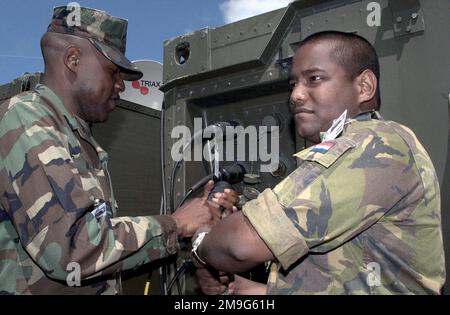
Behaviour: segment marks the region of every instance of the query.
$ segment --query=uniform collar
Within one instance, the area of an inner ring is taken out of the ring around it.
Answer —
[[[367,127],[367,123],[369,123],[374,120],[384,120],[384,119],[378,111],[372,110],[370,111],[361,113],[351,119],[347,121],[341,136],[346,134],[352,131]]]
[[[361,113],[354,117],[346,120],[345,125],[343,131],[340,136],[335,139],[338,139],[351,131],[352,131],[367,127],[365,126],[367,125],[363,122],[369,122],[373,120],[373,119],[380,120],[384,120],[380,113],[378,111],[372,110],[370,111]],[[298,157],[302,155],[301,153],[306,149],[304,149],[300,151],[293,155],[294,157]],[[317,145],[321,143],[316,144]]]
[[[69,112],[69,111],[63,103],[62,101],[50,88],[43,84],[37,84],[34,90],[39,96],[47,100],[64,116],[72,131],[77,131],[80,135],[80,136],[92,144],[99,155],[99,157],[102,162],[108,159],[108,154],[101,147],[93,137],[90,129],[89,124],[79,117]]]
[[[349,120],[349,122],[354,121],[368,121],[372,119],[384,120],[383,118],[378,111],[372,110],[371,111],[365,112],[359,114],[353,118]]]
[[[73,131],[79,129],[83,130],[82,126],[78,120],[76,116],[69,112],[65,105],[64,105],[62,101],[50,88],[43,84],[37,84],[34,90],[39,96],[48,100],[52,104],[60,111],[67,121]]]

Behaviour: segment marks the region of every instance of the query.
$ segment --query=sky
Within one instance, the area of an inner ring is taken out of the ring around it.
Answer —
[[[131,60],[147,59],[162,62],[163,58],[163,40],[174,38],[187,33],[207,27],[214,28],[259,14],[287,6],[291,0],[126,0],[79,0],[78,3],[82,6],[100,9],[112,15],[129,20],[127,42],[127,57]],[[8,83],[26,72],[32,73],[43,71],[43,63],[39,43],[41,37],[46,30],[52,15],[53,7],[65,5],[72,1],[48,0],[0,0],[0,85]]]

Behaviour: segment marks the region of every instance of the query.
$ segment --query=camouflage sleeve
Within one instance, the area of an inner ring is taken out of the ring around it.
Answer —
[[[379,137],[372,137],[357,144],[348,138],[340,138],[335,141],[332,148],[326,153],[314,152],[314,147],[303,151],[298,156],[302,161],[299,167],[276,187],[273,191],[267,190],[257,199],[244,207],[244,213],[279,261],[286,270],[308,252],[322,253],[333,250],[379,221],[388,212],[408,193],[421,185],[414,163],[410,158],[408,147],[398,136],[388,140],[389,144]]]
[[[304,239],[286,215],[283,208],[278,201],[277,197],[271,189],[266,189],[257,198],[244,205],[243,210],[243,214],[247,217],[258,234],[266,244],[280,263],[287,269],[291,265],[300,258],[308,253],[309,249]]]
[[[3,118],[0,125],[0,156],[2,177],[7,179],[2,183],[6,192],[2,197],[2,204],[6,208],[20,238],[20,242],[27,252],[49,277],[59,280],[66,280],[68,265],[74,262],[80,265],[82,279],[135,267],[150,261],[165,257],[176,252],[178,244],[175,221],[171,217],[165,216],[118,217],[114,218],[107,216],[98,219],[91,213],[92,197],[99,188],[93,186],[89,193],[83,187],[82,181],[87,181],[80,174],[73,162],[65,131],[67,125],[61,122],[44,107],[28,102],[10,109]]]

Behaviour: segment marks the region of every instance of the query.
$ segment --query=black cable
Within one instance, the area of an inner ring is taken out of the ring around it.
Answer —
[[[193,266],[192,262],[190,260],[186,260],[182,265],[177,271],[174,276],[174,277],[169,284],[168,289],[168,295],[171,295],[171,291],[173,286],[176,280],[177,283],[179,286],[179,281],[177,281],[178,279],[188,268]],[[181,295],[181,287],[178,287],[178,290]]]
[[[174,190],[175,181],[176,173],[183,159],[181,159],[177,161],[172,168],[170,182],[170,206],[170,214],[173,214],[175,211],[174,205],[175,201]]]
[[[182,295],[182,289],[181,284],[179,278],[180,277],[175,275],[177,274],[175,272],[174,279],[176,279],[177,288],[179,296],[180,295]],[[175,261],[174,266],[174,272],[177,271],[177,265]],[[182,264],[182,267],[185,266],[186,262],[185,260]],[[169,292],[171,292],[170,290]],[[169,284],[170,286],[170,283]]]
[[[175,184],[176,173],[181,164],[184,160],[184,155],[186,150],[191,147],[192,142],[199,136],[203,135],[204,128],[194,133],[189,142],[184,145],[181,150],[180,154],[181,154],[180,158],[174,165],[172,169],[170,181],[170,210],[172,214],[175,210],[174,204],[175,204],[174,188]],[[220,128],[222,131],[228,123],[223,122],[219,122],[212,126],[216,128]],[[197,188],[206,184],[206,182],[201,184],[197,182],[198,187],[194,189],[192,190],[195,192]]]
[[[174,206],[175,201],[174,190],[176,174],[177,170],[179,169],[180,165],[183,160],[183,155],[173,166],[171,172],[169,192],[169,199],[170,203],[169,210],[170,214],[174,213],[176,208]],[[166,204],[167,206],[166,198],[165,179],[164,156],[164,105],[163,109],[161,125],[161,150],[162,170],[163,192],[164,200],[163,198],[164,208],[164,212],[167,216],[167,211]],[[170,266],[165,265],[161,267],[162,285],[162,291],[164,295],[171,294],[167,286],[168,276],[171,273]],[[171,283],[175,280],[177,280],[177,289],[181,295],[181,285],[177,278],[179,278],[174,276]],[[178,268],[176,259],[172,264],[173,266],[174,272],[176,272]],[[181,154],[183,154],[187,146],[182,150]],[[188,197],[181,201],[184,202]]]
[[[180,153],[182,157],[173,165],[171,173],[170,182],[169,192],[170,204],[170,214],[174,213],[176,208],[174,206],[175,202],[174,189],[175,183],[176,173],[184,159],[184,155],[185,151],[191,144],[197,136],[203,134],[203,130],[201,130],[200,133],[195,133],[192,137],[188,144],[183,147]],[[180,275],[186,267],[187,261],[184,262],[181,267],[177,271],[177,262],[175,261],[173,265],[176,272],[171,282],[167,288],[166,294],[171,294],[171,289],[173,285],[174,281],[176,281],[178,290],[181,295],[181,287],[180,283],[178,279]],[[199,188],[203,186],[210,180],[214,178],[214,175],[210,175],[205,177],[194,185],[191,188],[185,195],[178,205],[179,207],[187,200],[189,196]],[[167,283],[167,278],[165,278],[163,283]],[[163,181],[165,177],[165,175],[163,171]],[[164,133],[164,129],[162,129],[162,134]],[[167,277],[168,272],[165,276]]]
[[[176,173],[183,159],[181,159],[175,163],[172,169],[171,175],[170,190],[170,214],[173,214],[175,211],[174,204],[175,202],[174,189]],[[173,283],[176,279],[177,288],[180,295],[182,291],[182,289],[179,279],[177,279],[180,277],[175,274],[171,282],[173,287]],[[177,272],[177,263],[176,259],[173,263],[173,268],[174,272]],[[170,283],[167,289],[167,294],[171,296],[171,288]],[[184,262],[180,268],[184,266]],[[185,199],[183,197],[183,203]],[[169,269],[169,273],[170,275],[170,271]]]
[[[164,130],[165,126],[164,122],[165,110],[165,102],[163,101],[161,113],[160,134],[160,151],[161,165],[162,195],[162,208],[160,208],[160,214],[162,215],[167,214],[166,207],[166,185],[165,180],[166,182],[165,171],[165,167],[164,160],[165,162],[164,147]]]
[[[192,193],[196,192],[198,189],[202,187],[211,180],[216,180],[215,176],[213,175],[208,175],[190,187],[190,188],[183,198],[179,203],[176,208],[177,209],[183,205],[186,200],[190,197]]]
[[[171,295],[172,293],[172,288],[176,280],[178,292],[181,294],[181,286],[179,280],[183,273],[186,268],[186,264],[190,263],[191,262],[187,260],[177,269],[177,265],[175,261],[173,265],[176,272],[169,285],[167,288],[167,295]],[[213,178],[213,176],[211,175],[204,178],[192,186],[189,190],[185,195],[178,205],[177,208],[181,207],[193,192],[202,186],[202,183],[206,182]]]
[[[175,183],[176,173],[179,168],[182,161],[184,160],[182,155],[180,160],[176,161],[172,168],[171,172],[169,192],[170,208],[170,214],[173,214],[175,211],[174,203],[175,203],[174,189]],[[165,266],[166,271],[165,272],[163,283],[167,284],[168,275],[170,274],[170,267]],[[179,294],[182,291],[180,282],[178,281],[178,277],[174,276],[171,282],[173,287],[173,281],[177,280],[177,287]],[[171,288],[166,287],[164,292],[167,296],[171,294]],[[178,267],[176,259],[173,263],[174,272],[176,272]],[[186,147],[179,153],[184,154],[184,152],[187,147]],[[187,197],[182,200],[183,203],[187,198]],[[166,177],[163,175],[163,179]]]
[[[184,270],[186,269],[186,265],[191,264],[193,264],[188,260],[186,260],[177,271],[177,266],[175,261],[174,266],[176,272],[169,285],[167,288],[167,295],[171,295],[171,291],[173,286],[176,280],[178,292],[181,293],[181,287],[178,278],[180,278],[183,274]],[[198,190],[198,189],[206,184],[209,180],[214,179],[214,175],[208,175],[193,185],[185,195],[181,201],[178,205],[177,208],[181,207],[184,203],[194,191]]]
[[[167,206],[166,197],[166,184],[165,169],[164,140],[164,131],[165,125],[164,121],[165,117],[165,100],[163,100],[161,111],[160,144],[161,163],[162,195],[161,205],[160,212],[161,215],[166,215],[167,213],[166,204]],[[161,283],[161,293],[166,296],[167,292],[167,267],[168,266],[164,265],[160,267]]]
[[[185,264],[186,265],[189,261],[185,261],[179,269],[177,270],[177,268],[176,261],[173,265],[176,272],[169,285],[167,288],[167,295],[171,295],[172,286],[176,280],[178,292],[181,294],[181,287],[180,283],[178,279],[183,273],[186,268]],[[194,191],[192,187],[185,195],[178,205],[177,209],[183,205],[184,203]]]
[[[178,205],[177,204],[177,209],[181,207],[184,203],[190,196],[193,192],[193,191],[191,188],[185,195]]]

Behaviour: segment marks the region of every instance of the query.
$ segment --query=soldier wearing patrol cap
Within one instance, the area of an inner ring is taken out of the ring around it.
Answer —
[[[302,42],[293,57],[290,104],[299,135],[317,144],[296,154],[299,161],[298,168],[273,189],[267,189],[256,199],[243,206],[243,212],[232,214],[228,219],[217,224],[210,232],[198,230],[192,257],[198,268],[197,273],[203,292],[216,295],[228,289],[229,294],[439,294],[445,281],[445,265],[442,235],[439,184],[433,165],[427,153],[411,130],[395,122],[383,120],[377,111],[380,107],[379,74],[378,58],[374,48],[366,39],[354,34],[329,31],[311,35]],[[240,277],[230,278],[226,273],[239,273],[266,261],[273,261],[267,285],[254,283]],[[223,275],[217,280],[205,265],[221,270]]]
[[[203,197],[195,199],[169,216],[116,217],[116,203],[107,167],[108,155],[93,138],[88,124],[106,121],[124,87],[123,80],[138,80],[143,74],[125,57],[127,21],[94,9],[80,8],[80,23],[68,23],[71,11],[64,7],[56,7],[52,21],[41,41],[45,67],[42,83],[33,90],[13,97],[0,107],[0,294],[120,294],[120,271],[135,268],[148,262],[174,254],[178,248],[177,237],[190,237],[201,225],[213,223],[219,219],[219,205],[230,209],[236,201],[236,193],[223,194],[216,205],[206,200],[213,183],[208,183]]]
[[[123,79],[129,81],[139,80],[143,75],[141,71],[126,58],[125,54],[126,46],[127,28],[128,22],[126,20],[109,15],[105,12],[93,9],[84,8],[80,8],[80,19],[79,26],[75,25],[78,21],[71,21],[69,14],[72,12],[65,6],[54,8],[53,18],[48,28],[47,32],[52,32],[64,34],[68,34],[87,39],[94,47],[119,68]]]

